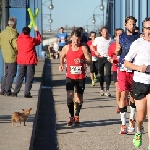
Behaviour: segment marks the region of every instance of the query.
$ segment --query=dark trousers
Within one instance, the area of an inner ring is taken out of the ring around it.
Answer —
[[[30,91],[32,87],[33,80],[35,73],[35,65],[31,64],[33,65],[19,65],[18,75],[15,88],[14,93],[19,93],[20,89],[21,89],[24,78],[25,77],[26,77],[25,86],[25,90],[24,94],[26,95],[30,94]]]
[[[106,90],[109,90],[109,88],[111,81],[111,64],[107,59],[107,57],[102,57],[104,58],[98,58],[98,66],[100,77],[99,79],[100,83],[101,90],[104,90],[103,83],[104,85],[104,66],[106,69]]]
[[[14,78],[16,75],[17,67],[17,63],[15,62],[13,63],[5,63],[5,74],[2,80],[1,87],[1,93],[5,93],[4,92],[7,94],[10,94],[11,92],[12,85]]]

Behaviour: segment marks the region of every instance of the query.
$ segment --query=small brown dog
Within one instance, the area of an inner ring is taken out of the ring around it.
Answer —
[[[18,123],[20,122],[20,126],[21,126],[21,122],[24,122],[24,126],[26,126],[25,123],[27,120],[30,114],[30,111],[33,109],[31,108],[26,110],[22,109],[23,110],[22,113],[18,112],[15,112],[13,113],[11,118],[12,126],[14,126],[14,122],[16,122],[16,126],[18,127]]]

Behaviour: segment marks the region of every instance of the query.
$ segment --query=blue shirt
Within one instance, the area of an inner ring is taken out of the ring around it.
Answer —
[[[59,33],[57,34],[57,38],[59,38],[60,39],[58,45],[61,46],[65,46],[66,44],[66,40],[68,36],[66,32],[62,32],[64,33]]]
[[[125,59],[125,57],[129,51],[130,47],[132,43],[133,42],[139,38],[140,38],[140,33],[135,33],[132,35],[128,35],[125,33],[124,33],[120,35],[119,38],[119,43],[121,47],[121,52],[119,60],[119,67],[121,68],[122,67],[123,69],[124,65],[123,66]]]

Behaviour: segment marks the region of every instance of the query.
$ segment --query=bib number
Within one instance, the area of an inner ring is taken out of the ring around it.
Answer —
[[[70,66],[70,70],[71,74],[81,74],[82,72],[81,68],[82,70],[82,66]]]

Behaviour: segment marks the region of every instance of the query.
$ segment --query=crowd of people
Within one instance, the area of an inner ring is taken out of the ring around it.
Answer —
[[[148,118],[148,129],[149,143],[148,150],[150,150],[150,94],[150,18],[145,19],[142,24],[142,31],[140,34],[139,29],[136,25],[137,20],[134,16],[129,16],[125,18],[125,31],[120,28],[115,29],[114,38],[111,37],[106,27],[102,27],[99,32],[100,36],[96,37],[96,33],[92,31],[86,41],[82,41],[83,32],[81,32],[80,28],[72,31],[71,36],[71,41],[62,48],[62,53],[60,58],[60,62],[59,71],[66,70],[66,80],[67,102],[68,110],[69,108],[70,118],[67,124],[69,126],[76,125],[80,125],[79,118],[79,114],[83,104],[83,95],[85,88],[86,66],[90,66],[90,76],[92,84],[90,85],[94,86],[96,81],[99,75],[100,89],[100,96],[106,96],[110,97],[111,95],[109,88],[111,81],[111,70],[112,72],[116,91],[117,113],[120,113],[121,123],[121,128],[119,134],[135,133],[135,124],[137,124],[136,132],[133,139],[133,143],[136,147],[140,147],[142,143],[142,134],[144,130],[143,123],[145,120],[147,114]],[[127,128],[126,120],[127,106],[130,106],[130,113],[129,124]],[[106,74],[105,72],[106,90],[104,87],[104,67]],[[73,108],[75,104],[76,109]]]
[[[85,88],[86,69],[89,65],[90,69],[91,86],[94,86],[99,77],[100,87],[100,96],[106,96],[111,97],[111,93],[109,89],[111,81],[111,73],[113,73],[113,80],[115,85],[117,108],[117,113],[120,113],[121,127],[119,134],[124,134],[136,132],[133,139],[133,143],[136,147],[140,147],[142,143],[142,134],[144,130],[143,124],[147,114],[148,120],[148,129],[149,143],[148,150],[150,150],[150,18],[145,18],[142,23],[142,31],[140,34],[139,29],[136,25],[137,19],[132,16],[125,17],[125,31],[120,28],[115,29],[114,38],[108,33],[107,27],[102,27],[99,31],[100,36],[97,36],[95,31],[90,31],[89,37],[85,36],[82,27],[74,29],[69,40],[68,41],[68,36],[63,27],[60,28],[56,38],[56,42],[50,45],[48,49],[50,57],[54,57],[54,51],[56,59],[60,58],[59,72],[60,71],[66,70],[66,80],[67,102],[68,109],[70,114],[70,118],[67,124],[69,126],[80,125],[79,116],[83,103],[83,96]],[[1,95],[17,97],[25,78],[25,83],[24,98],[32,98],[31,92],[33,80],[35,72],[35,66],[38,62],[38,60],[35,47],[41,44],[41,36],[37,26],[34,29],[37,34],[37,38],[32,38],[30,35],[31,28],[27,27],[22,27],[22,33],[18,34],[16,27],[17,21],[15,17],[10,17],[8,21],[8,26],[0,33],[0,42],[2,54],[5,64],[5,73],[1,85]],[[17,71],[17,64],[19,67],[15,88],[13,92],[11,90],[13,81]],[[130,105],[130,113],[129,124],[127,128],[126,120],[127,106]],[[106,88],[104,88],[104,80],[106,83]],[[135,124],[137,125],[137,129],[135,129]]]

